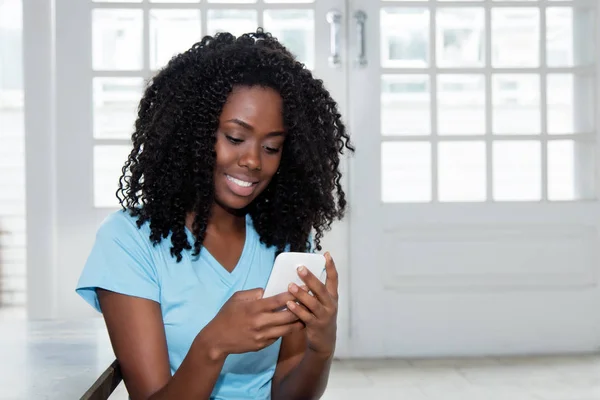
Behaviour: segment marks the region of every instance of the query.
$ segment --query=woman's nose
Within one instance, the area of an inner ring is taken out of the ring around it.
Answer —
[[[254,149],[254,145],[253,147],[244,152],[240,158],[239,162],[239,166],[246,167],[251,170],[261,170],[262,165],[261,164],[260,154],[260,150]]]

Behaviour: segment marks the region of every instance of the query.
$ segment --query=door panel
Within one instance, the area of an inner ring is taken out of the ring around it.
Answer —
[[[350,68],[350,117],[358,152],[351,165],[352,219],[351,242],[352,278],[352,341],[356,356],[425,356],[594,350],[600,343],[600,293],[597,286],[599,205],[596,194],[596,127],[589,124],[598,105],[589,106],[585,82],[595,89],[596,67],[572,38],[581,34],[595,35],[598,28],[588,21],[598,12],[592,2],[577,2],[575,7],[506,7],[509,1],[451,3],[356,0],[351,11],[363,10],[367,16],[365,41],[368,63]],[[558,32],[572,39],[556,43]],[[562,135],[553,134],[556,126],[563,126]],[[354,22],[350,37],[359,33]],[[560,101],[553,91],[564,93]],[[579,103],[585,111],[578,114]]]

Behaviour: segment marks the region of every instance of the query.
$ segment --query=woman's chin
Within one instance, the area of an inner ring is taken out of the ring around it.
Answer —
[[[217,196],[216,203],[222,208],[230,212],[235,214],[239,213],[243,213],[247,207],[251,204],[254,199],[254,196],[250,197],[228,196]]]

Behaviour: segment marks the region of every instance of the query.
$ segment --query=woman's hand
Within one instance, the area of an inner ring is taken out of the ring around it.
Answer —
[[[198,335],[198,339],[207,346],[211,359],[221,359],[230,354],[237,354],[260,350],[272,344],[279,338],[304,328],[303,324],[294,313],[287,310],[281,311],[275,311],[284,307],[286,303],[294,298],[290,293],[284,293],[268,298],[262,299],[263,289],[253,289],[249,290],[236,292],[223,306],[217,315]]]
[[[338,294],[338,273],[329,252],[325,253],[327,278],[325,286],[307,268],[299,267],[298,274],[308,288],[301,288],[294,284],[290,284],[289,291],[300,304],[293,301],[287,303],[288,309],[298,317],[306,326],[307,343],[308,349],[326,357],[332,356],[335,349],[337,326]],[[314,296],[309,294],[307,290],[311,291]]]

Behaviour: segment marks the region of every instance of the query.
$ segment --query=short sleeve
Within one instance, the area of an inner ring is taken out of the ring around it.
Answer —
[[[310,233],[308,237],[307,244],[307,253],[316,253],[314,238],[312,233]]]
[[[96,292],[97,287],[103,289],[123,294],[147,299],[159,302],[159,281],[156,266],[152,259],[149,239],[145,238],[137,227],[135,221],[122,210],[109,216],[102,224],[97,232],[95,242],[82,271],[75,291],[87,302],[97,310],[101,312]]]

